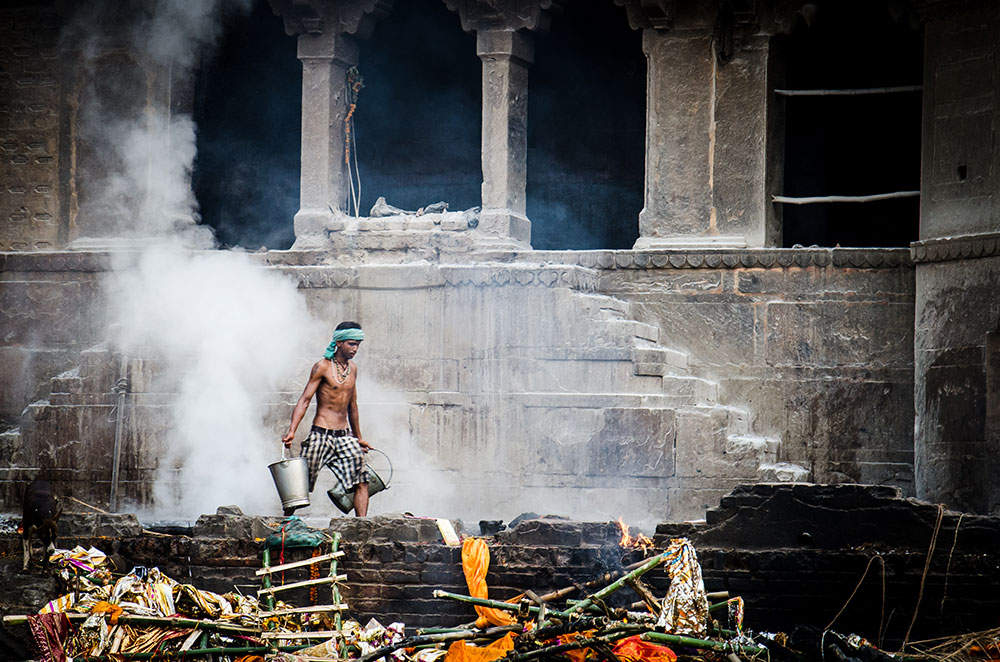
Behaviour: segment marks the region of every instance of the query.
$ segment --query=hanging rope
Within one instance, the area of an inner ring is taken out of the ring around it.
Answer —
[[[356,143],[353,116],[356,109],[360,91],[364,86],[364,80],[355,65],[347,70],[346,82],[347,88],[348,110],[344,120],[345,140],[345,165],[347,169],[349,178],[350,198],[349,202],[353,205],[354,215],[359,217],[360,193],[361,188],[360,173],[357,166]],[[354,167],[351,166],[352,140],[354,141]],[[355,188],[355,179],[357,179],[357,188]]]

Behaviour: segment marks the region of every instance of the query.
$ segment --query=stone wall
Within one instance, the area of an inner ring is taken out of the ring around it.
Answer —
[[[60,160],[67,145],[60,142],[63,95],[58,45],[61,22],[48,1],[18,8],[8,5],[0,10],[0,183],[0,251],[51,250],[64,244],[64,226],[60,222],[65,211],[60,195],[66,191],[60,180]]]
[[[756,631],[790,631],[800,625],[855,632],[891,651],[900,643],[916,611],[912,640],[994,627],[998,597],[984,588],[1000,580],[992,554],[1000,540],[1000,521],[996,518],[962,515],[899,496],[893,487],[760,485],[740,487],[709,512],[707,522],[695,524],[660,524],[654,537],[657,550],[664,549],[672,537],[686,536],[695,544],[707,591],[725,591],[746,599],[746,626]],[[435,588],[467,595],[458,547],[444,546],[434,521],[380,517],[366,520],[339,518],[330,521],[327,532],[341,531],[346,555],[340,566],[347,575],[347,599],[353,618],[403,622],[410,628],[467,623],[475,618],[471,607],[432,596]],[[228,592],[235,586],[248,593],[260,585],[253,573],[261,564],[259,540],[277,527],[279,520],[231,515],[204,515],[189,529],[168,535],[144,533],[133,516],[66,515],[61,525],[60,546],[93,545],[107,552],[122,571],[137,565],[156,566],[174,579],[208,590]],[[545,518],[524,520],[514,528],[486,537],[492,555],[487,581],[492,599],[508,599],[530,588],[539,594],[595,580],[603,587],[602,576],[642,559],[641,552],[620,549],[617,524]],[[0,579],[8,589],[0,599],[0,613],[31,613],[58,593],[51,579],[20,574],[20,542],[10,534],[0,536]],[[645,575],[656,596],[664,596],[668,580],[662,568]],[[612,597],[611,606],[626,606],[639,599],[627,587]],[[308,557],[309,550],[285,550],[285,561]],[[296,605],[309,602],[306,590],[288,599]],[[480,535],[474,526],[463,535]]]
[[[389,454],[396,469],[392,489],[372,502],[376,512],[409,510],[478,519],[541,511],[640,522],[700,517],[717,498],[740,482],[774,478],[886,482],[910,489],[910,392],[912,270],[899,251],[804,251],[610,252],[499,254],[465,264],[371,264],[319,266],[295,252],[267,254],[273,269],[295,278],[314,316],[332,325],[340,319],[359,319],[369,335],[361,356],[360,400],[365,436]],[[104,346],[99,273],[106,265],[102,254],[7,255],[0,276],[7,282],[35,282],[34,304],[19,298],[9,307],[22,330],[2,351],[35,368],[18,376],[26,386],[8,396],[6,415],[19,425],[2,438],[13,460],[2,483],[5,508],[12,511],[21,485],[43,466],[66,493],[100,506],[109,495],[115,383],[121,375],[118,356]],[[131,383],[122,466],[122,494],[136,506],[151,507],[150,484],[161,468],[171,396],[158,382],[158,356],[131,356],[126,367]],[[289,370],[286,390],[270,394],[262,416],[276,441],[315,357],[329,340],[325,327]],[[310,515],[333,514],[318,490]],[[64,335],[32,337],[35,327]],[[69,282],[74,296],[60,294]]]
[[[997,393],[988,380],[995,371],[995,358],[989,350],[991,337],[1000,327],[1000,311],[995,297],[1000,278],[997,229],[1000,222],[1000,177],[996,141],[982,138],[996,135],[1000,127],[1000,69],[997,58],[1000,35],[1000,11],[993,2],[967,2],[960,8],[929,2],[925,12],[924,121],[920,241],[912,246],[917,264],[915,351],[916,471],[919,497],[980,513],[1000,511],[1000,489],[993,478],[1000,465],[995,447],[999,437],[992,417],[997,408]]]

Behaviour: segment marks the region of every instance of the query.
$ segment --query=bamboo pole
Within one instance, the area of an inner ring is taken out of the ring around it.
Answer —
[[[156,627],[176,629],[186,629],[225,632],[242,635],[257,635],[261,634],[261,628],[246,627],[212,621],[171,617],[157,617],[122,614],[117,619],[117,624],[144,627]],[[28,617],[13,615],[2,618],[5,624],[17,625],[26,623]],[[85,620],[93,614],[67,614],[71,621]],[[111,615],[105,614],[107,620]]]
[[[262,555],[262,564],[264,569],[268,569],[270,566],[270,549],[265,546]],[[275,611],[275,599],[273,593],[267,593],[264,601],[269,611]],[[263,575],[262,584],[262,589],[266,590],[271,588],[272,585],[270,573]]]
[[[341,537],[340,532],[334,532],[331,543],[331,557],[332,555],[330,574],[335,577],[337,576],[338,564],[338,558],[344,554],[339,548]],[[335,628],[340,635],[340,639],[338,645],[338,652],[341,658],[346,658],[346,642],[343,636],[343,625],[341,612],[339,610],[335,612],[334,621]],[[335,604],[340,604],[342,600],[338,585],[335,581],[332,587],[332,599]]]
[[[471,629],[463,630],[447,633],[442,633],[410,637],[395,643],[387,645],[359,658],[354,662],[370,662],[384,657],[401,648],[408,648],[433,643],[444,643],[474,638],[501,636],[509,632],[521,631],[521,627],[518,623],[513,625],[496,627],[485,630]]]
[[[598,591],[569,609],[562,612],[553,612],[553,616],[567,618],[574,613],[579,612],[594,604],[595,601],[600,600],[613,593],[625,585],[628,580],[637,578],[661,564],[666,560],[666,553],[662,553],[642,565],[616,580],[604,588]]]
[[[295,652],[312,646],[308,645],[282,646],[255,646],[203,648],[174,653],[169,651],[158,651],[142,653],[118,653],[96,656],[78,656],[73,658],[74,662],[114,662],[120,660],[142,660],[180,658],[188,658],[207,655],[228,655],[262,653],[267,653],[276,651],[285,652]]]
[[[767,648],[760,646],[753,646],[700,639],[679,635],[674,635],[655,632],[647,632],[641,635],[641,639],[656,643],[671,644],[723,652],[738,652],[753,655],[767,653]]]
[[[308,580],[266,588],[259,590],[257,595],[269,594],[273,594],[277,592],[301,588],[309,586],[325,584],[330,584],[346,580],[347,576],[343,574],[312,580]]]
[[[775,89],[774,93],[780,96],[852,96],[882,94],[903,93],[922,91],[923,85],[910,85],[908,86],[902,86],[867,88],[829,89],[795,90],[783,89]]]
[[[772,195],[772,202],[800,205],[805,204],[832,203],[860,203],[903,198],[920,197],[920,190],[914,191],[903,191],[888,193],[857,196],[836,195],[824,196],[802,197],[795,197],[776,195]]]
[[[523,653],[507,658],[508,662],[523,662],[540,657],[552,655],[566,651],[592,647],[596,642],[606,645],[635,634],[640,630],[628,630],[612,632],[601,636],[577,640],[572,642],[544,647]]]
[[[510,612],[517,612],[521,610],[520,604],[513,604],[496,600],[474,597],[451,593],[441,590],[434,590],[433,596],[439,598],[445,598],[474,605],[496,608]],[[534,614],[538,613],[540,607],[534,606],[528,606],[529,613]]]
[[[310,566],[328,560],[332,560],[344,556],[344,552],[338,552],[309,558],[304,560],[263,568],[255,572],[256,577],[271,573],[283,571],[305,566]]]

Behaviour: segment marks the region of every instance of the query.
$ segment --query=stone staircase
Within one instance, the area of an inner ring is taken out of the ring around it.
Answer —
[[[803,481],[808,479],[809,471],[792,464],[778,462],[780,439],[756,434],[752,429],[750,413],[744,409],[719,402],[719,385],[712,380],[692,374],[689,354],[660,344],[659,328],[633,319],[630,303],[609,296],[589,293],[579,295],[589,311],[601,313],[603,324],[619,328],[620,334],[631,338],[630,357],[633,374],[639,378],[659,378],[659,390],[643,395],[642,404],[651,409],[671,411],[676,418],[675,434],[676,474],[679,478],[715,478],[726,482]]]

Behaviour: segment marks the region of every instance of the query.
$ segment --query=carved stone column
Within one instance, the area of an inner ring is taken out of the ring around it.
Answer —
[[[348,168],[344,158],[346,137],[344,123],[348,110],[346,74],[348,68],[358,63],[358,46],[350,36],[338,33],[330,34],[302,34],[298,38],[298,55],[303,67],[302,90],[300,207],[293,220],[297,247],[314,244],[323,236],[324,225],[338,212],[346,212],[349,191]]]
[[[639,218],[640,237],[635,244],[636,249],[680,247],[755,247],[773,245],[781,239],[770,200],[767,151],[773,148],[768,126],[770,98],[768,74],[769,40],[745,3],[717,2],[680,4],[669,0],[618,0],[626,8],[632,28],[643,29],[643,49],[647,59],[646,164],[644,206]]]
[[[303,65],[300,208],[294,217],[295,249],[325,246],[327,226],[333,218],[346,212],[350,174],[345,159],[345,125],[349,103],[346,80],[347,70],[358,63],[358,45],[355,38],[367,38],[378,19],[390,11],[394,0],[269,0],[273,11],[284,19],[286,34],[298,36],[298,57]]]
[[[482,232],[502,239],[507,238],[530,245],[530,223],[525,214],[526,182],[526,151],[528,68],[533,60],[533,37],[528,33],[499,30],[482,30],[477,33],[477,53],[483,62],[482,91],[482,210],[479,227]]]
[[[530,223],[525,214],[526,184],[526,148],[528,68],[533,61],[533,32],[544,32],[548,26],[550,10],[558,9],[564,0],[511,0],[501,3],[491,0],[443,0],[448,8],[459,13],[463,29],[468,32],[477,31],[477,52],[483,63],[482,104],[482,210],[478,232],[481,243],[519,248],[530,247]]]

